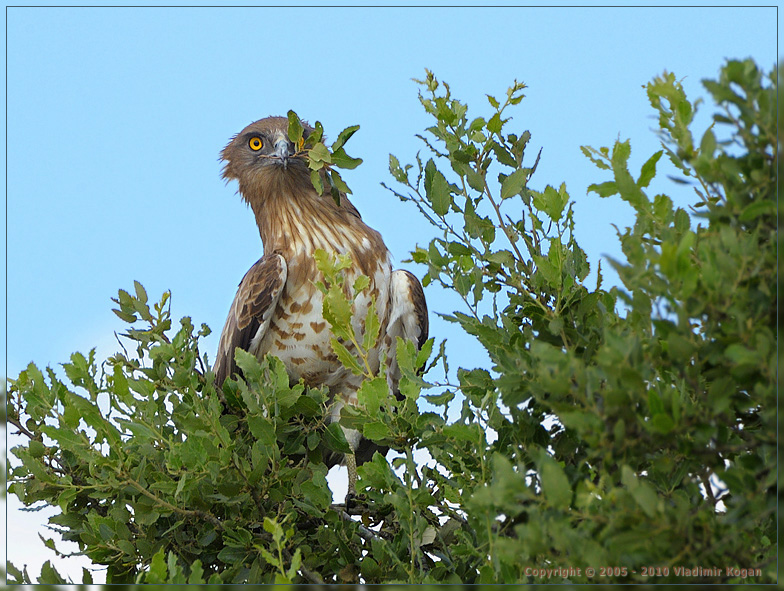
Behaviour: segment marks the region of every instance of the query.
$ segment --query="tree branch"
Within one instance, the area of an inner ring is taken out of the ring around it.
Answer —
[[[377,540],[382,542],[386,540],[380,535],[352,519],[351,515],[337,505],[332,505],[331,508],[345,521],[356,523],[358,526],[358,532],[360,536],[367,541]]]
[[[207,512],[198,510],[188,510],[175,506],[154,494],[149,491],[139,483],[131,478],[128,478],[125,482],[135,488],[140,492],[160,505],[177,513],[183,515],[205,519],[214,525],[218,530],[223,531],[223,526],[219,519],[213,515]]]
[[[18,434],[24,434],[29,438],[33,440],[36,436],[27,429],[16,419],[9,416],[6,421],[19,429]]]

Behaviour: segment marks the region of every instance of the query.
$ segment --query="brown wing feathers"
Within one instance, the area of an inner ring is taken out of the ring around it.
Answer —
[[[285,260],[281,255],[274,253],[263,257],[253,265],[242,279],[221,335],[216,362],[214,368],[218,387],[237,370],[234,357],[235,348],[250,350],[255,338],[256,346],[269,328],[270,321],[286,281],[287,269]]]
[[[420,350],[429,337],[429,327],[428,312],[423,288],[419,280],[410,272],[406,270],[402,270],[408,278],[409,286],[409,298],[413,306],[417,319],[417,324],[420,330],[417,342],[418,349]]]

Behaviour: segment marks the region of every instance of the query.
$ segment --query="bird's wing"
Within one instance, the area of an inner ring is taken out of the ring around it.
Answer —
[[[251,267],[241,281],[222,332],[214,369],[216,384],[220,387],[226,378],[231,377],[237,369],[234,358],[236,347],[256,353],[262,339],[267,332],[287,278],[287,266],[283,255],[272,253],[261,258]]]
[[[391,308],[387,332],[389,347],[387,357],[389,365],[387,377],[392,391],[396,391],[400,375],[396,355],[396,342],[398,336],[405,340],[410,340],[416,343],[419,350],[428,338],[429,326],[427,306],[422,286],[418,279],[411,273],[405,270],[396,270],[391,275]]]

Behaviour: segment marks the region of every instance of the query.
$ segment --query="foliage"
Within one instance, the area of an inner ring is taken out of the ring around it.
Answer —
[[[402,401],[389,398],[385,381],[371,374],[359,394],[364,408],[344,409],[341,423],[398,452],[390,463],[379,454],[360,468],[358,522],[332,500],[321,459],[324,450],[346,451],[341,429],[324,425],[327,393],[290,384],[280,361],[237,354],[245,377],[216,390],[198,341],[209,329],[196,330],[188,317],[173,336],[167,294],[150,309],[143,287],[119,294],[117,314],[131,325],[125,336],[135,347],[98,364],[93,353],[75,355],[64,366],[67,381],[32,364],[10,383],[8,417],[29,440],[12,451],[18,459],[9,469],[9,490],[27,504],[46,503],[62,509],[51,521],[64,539],[76,541],[93,562],[107,565],[110,582],[518,582],[772,582],[776,576],[775,294],[776,286],[776,80],[748,61],[728,61],[717,80],[703,82],[721,110],[697,141],[692,130],[697,104],[689,102],[674,75],[665,73],[646,86],[659,122],[663,148],[645,160],[639,175],[629,173],[630,142],[582,152],[610,178],[589,188],[602,198],[617,195],[636,210],[634,227],[618,230],[625,260],[611,261],[624,286],[603,290],[598,267],[595,288],[588,287],[589,262],[576,240],[572,202],[564,185],[533,189],[529,183],[538,163],[525,161],[530,133],[510,133],[508,110],[523,99],[524,84],[515,83],[502,100],[488,95],[491,116],[468,119],[466,106],[428,71],[419,100],[435,121],[422,141],[431,156],[406,166],[390,155],[390,171],[401,187],[395,194],[418,207],[441,235],[411,255],[427,268],[424,284],[437,283],[461,295],[466,309],[445,316],[478,340],[492,359],[491,368],[460,368],[451,384],[443,344],[427,370],[441,361],[446,381],[424,381],[416,371],[432,357],[432,340],[422,353],[406,342],[399,345]],[[333,332],[351,342],[348,296],[338,278],[341,263],[322,256]],[[696,193],[691,215],[668,196],[647,192],[665,153]],[[354,338],[355,370],[365,373],[362,356],[366,343]],[[49,564],[38,581],[62,582]],[[20,582],[30,579],[10,564],[8,573]]]
[[[775,75],[766,80],[750,60],[725,65],[719,81],[704,83],[722,109],[697,145],[689,128],[696,110],[673,75],[665,73],[646,86],[649,99],[659,116],[663,150],[648,157],[636,179],[629,171],[630,142],[582,151],[613,179],[588,188],[602,197],[618,195],[636,210],[635,226],[618,232],[626,261],[612,261],[625,289],[591,289],[584,283],[590,271],[586,257],[575,240],[573,210],[564,186],[534,190],[527,185],[535,168],[522,164],[529,134],[505,134],[507,107],[521,101],[522,84],[511,87],[504,102],[488,96],[494,115],[468,120],[465,107],[428,72],[422,104],[437,122],[428,130],[438,143],[428,149],[452,169],[442,174],[433,159],[404,167],[392,156],[390,171],[409,190],[397,196],[415,202],[444,235],[412,253],[415,261],[428,265],[425,282],[437,282],[461,294],[468,310],[449,317],[486,347],[494,367],[457,371],[464,400],[458,426],[466,438],[445,444],[439,431],[435,444],[421,442],[447,471],[431,473],[436,488],[466,511],[469,527],[460,530],[465,546],[481,548],[472,565],[482,582],[524,581],[527,568],[579,568],[569,580],[587,583],[586,568],[613,566],[612,582],[684,581],[677,569],[691,564],[719,566],[724,572],[697,578],[703,581],[733,581],[725,567],[745,565],[760,569],[756,581],[773,581],[776,573],[775,296],[776,275],[775,174],[776,157]],[[693,229],[689,214],[666,195],[646,195],[663,152],[695,184],[694,218],[708,222]],[[498,435],[494,443],[487,440],[488,427]],[[727,130],[726,138],[716,139],[718,128]],[[516,220],[503,213],[523,210]]]
[[[170,339],[169,294],[150,308],[144,288],[136,282],[134,295],[120,290],[115,313],[133,326],[125,334],[135,348],[113,356],[99,367],[94,356],[77,353],[63,365],[70,387],[48,368],[45,376],[33,363],[12,383],[10,414],[18,419],[21,401],[27,419],[21,429],[31,437],[28,445],[13,450],[23,464],[12,472],[10,489],[28,505],[42,501],[61,507],[62,513],[50,520],[65,540],[76,541],[94,563],[108,565],[107,582],[200,582],[289,581],[301,568],[304,551],[321,572],[339,572],[348,562],[334,549],[352,538],[356,524],[344,522],[336,511],[329,511],[331,497],[321,456],[321,445],[343,452],[346,445],[341,429],[323,427],[327,395],[321,390],[292,387],[280,360],[271,357],[262,363],[241,350],[236,357],[246,379],[227,382],[221,392],[216,392],[213,375],[198,350],[198,339],[210,332],[206,325],[196,332],[190,318],[182,318],[179,331]],[[45,570],[41,582],[59,582]]]
[[[318,120],[314,125],[313,131],[305,136],[305,130],[299,116],[292,109],[287,114],[289,122],[288,137],[295,145],[298,154],[303,153],[311,171],[311,181],[317,192],[321,195],[325,192],[325,180],[328,184],[331,194],[336,203],[340,205],[340,193],[350,194],[351,190],[334,167],[353,169],[362,164],[362,159],[349,156],[345,151],[344,145],[359,128],[359,125],[350,126],[339,133],[337,138],[329,148],[324,143],[323,126]]]

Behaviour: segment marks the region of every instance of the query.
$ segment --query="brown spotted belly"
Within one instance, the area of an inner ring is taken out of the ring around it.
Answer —
[[[322,385],[333,386],[345,381],[346,374],[350,372],[344,368],[332,350],[330,340],[332,336],[329,324],[322,316],[322,293],[311,286],[303,286],[284,293],[273,316],[269,331],[261,345],[261,352],[274,354],[281,359],[288,370],[292,383],[297,383],[301,377],[307,385],[316,387]],[[294,297],[286,297],[289,293]]]
[[[322,314],[323,294],[311,284],[286,289],[273,316],[269,331],[261,345],[261,352],[276,355],[282,360],[289,373],[292,383],[297,383],[301,377],[307,385],[315,387],[326,385],[333,393],[339,390],[351,398],[361,383],[362,377],[356,376],[343,366],[333,351],[330,342],[333,335],[329,324]],[[362,334],[369,301],[364,294],[357,298],[354,316],[356,334]],[[380,298],[378,289],[373,289],[379,313],[383,317],[387,307],[385,298]],[[378,371],[378,350],[370,351],[369,360],[373,372]],[[349,349],[354,350],[350,343],[345,343]],[[353,282],[353,278],[349,276],[347,280]]]

